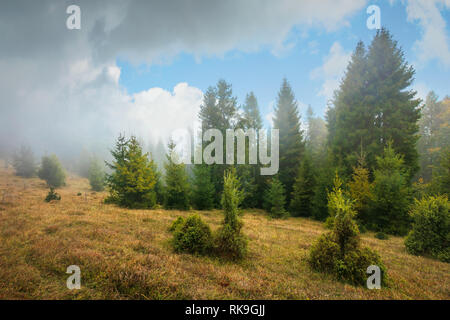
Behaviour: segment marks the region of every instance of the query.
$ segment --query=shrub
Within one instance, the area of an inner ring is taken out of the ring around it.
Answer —
[[[174,221],[169,228],[170,233],[171,232],[174,232],[179,226],[184,224],[185,220],[183,217],[180,216],[175,220]]]
[[[35,162],[34,155],[32,151],[29,147],[22,146],[18,152],[13,155],[13,166],[16,172],[16,175],[21,177],[30,178],[35,175],[37,170]]]
[[[242,225],[243,224],[239,223],[239,227],[235,228],[228,224],[224,224],[221,228],[219,228],[216,234],[215,241],[215,248],[218,253],[223,256],[231,260],[237,260],[241,259],[246,255],[247,249],[247,240],[245,236],[240,233]]]
[[[367,248],[361,248],[358,227],[354,218],[356,214],[352,207],[352,203],[349,199],[345,198],[340,187],[341,183],[336,173],[335,183],[335,187],[328,197],[328,205],[330,214],[334,214],[334,220],[332,224],[333,229],[319,237],[310,249],[308,261],[311,267],[316,271],[332,274],[338,279],[344,281],[357,285],[364,285],[367,278],[366,269],[371,265],[375,265],[379,266],[382,272],[382,283],[385,283],[386,277],[385,268],[379,256],[374,252]]]
[[[239,211],[239,205],[243,198],[243,194],[240,188],[239,180],[236,175],[236,171],[234,168],[224,173],[224,189],[221,202],[224,212],[224,220],[222,226],[217,231],[215,238],[215,247],[217,253],[230,259],[240,259],[245,256],[247,249],[247,239],[241,232],[243,223],[238,219]]]
[[[382,240],[387,240],[389,238],[387,234],[383,232],[378,232],[375,234],[375,238]]]
[[[207,254],[212,246],[212,234],[209,226],[204,222],[201,219],[198,215],[192,215],[186,219],[178,218],[172,225],[174,231],[173,238],[173,245],[176,252],[184,252],[198,254]]]
[[[57,201],[61,200],[61,196],[57,193],[54,190],[54,188],[50,188],[50,190],[48,194],[45,199],[46,202],[49,202],[53,200],[57,200]]]
[[[368,276],[366,272],[368,267],[371,265],[375,265],[380,267],[381,275],[381,285],[386,285],[386,269],[379,256],[375,251],[365,247],[366,248],[356,248],[345,253],[344,256],[335,260],[335,271],[338,279],[349,282],[354,285],[360,285],[365,286]]]
[[[92,157],[88,171],[88,177],[92,190],[97,191],[102,191],[104,190],[105,182],[105,174],[98,160]]]
[[[57,188],[65,185],[65,174],[63,169],[58,159],[54,154],[50,156],[43,156],[41,166],[38,173],[39,178],[45,180],[47,184],[50,188]]]
[[[413,225],[412,229],[405,240],[405,245],[408,252],[415,255],[427,255],[446,262],[450,262],[450,225],[449,202],[447,196],[425,197],[421,200],[416,200],[410,214],[413,220]]]
[[[328,273],[333,273],[335,266],[335,262],[338,256],[340,249],[336,241],[335,241],[333,233],[327,232],[318,238],[311,248],[309,255],[309,262],[312,268],[318,271]]]
[[[285,203],[286,199],[285,194],[285,190],[283,184],[276,177],[271,180],[268,188],[265,194],[265,210],[269,212],[270,216],[274,218],[280,218],[284,217],[288,214],[285,209]]]

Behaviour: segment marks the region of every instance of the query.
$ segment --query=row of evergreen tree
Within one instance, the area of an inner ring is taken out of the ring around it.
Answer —
[[[448,194],[450,186],[449,180],[450,156],[449,138],[450,98],[440,102],[432,92],[423,107],[411,87],[415,70],[405,61],[403,52],[387,30],[381,28],[367,48],[362,42],[358,43],[340,85],[328,107],[326,121],[313,115],[311,107],[307,109],[306,133],[302,129],[297,100],[287,79],[283,79],[274,110],[273,127],[279,130],[279,173],[272,177],[260,175],[260,165],[234,165],[243,191],[242,208],[265,208],[273,217],[282,217],[288,214],[324,220],[329,216],[328,195],[338,175],[345,194],[354,204],[359,224],[369,228],[386,232],[404,234],[408,229],[410,221],[407,211],[414,198],[420,198],[425,194]],[[202,210],[221,207],[224,173],[231,165],[219,164],[184,165],[174,162],[176,144],[169,142],[163,167],[157,165],[154,154],[147,154],[136,137],[120,136],[112,152],[113,160],[107,163],[108,175],[104,173],[102,165],[94,158],[89,160],[85,174],[90,180],[94,190],[102,190],[105,182],[110,194],[108,200],[124,206],[150,208],[159,204],[170,209],[187,209],[191,207]],[[261,129],[263,125],[256,97],[252,92],[248,94],[243,105],[239,106],[230,84],[221,80],[205,91],[199,115],[203,131],[212,128],[220,130],[224,136],[227,129]],[[25,170],[16,164],[18,175]]]

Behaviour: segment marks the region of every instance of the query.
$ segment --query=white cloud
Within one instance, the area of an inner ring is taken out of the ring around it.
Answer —
[[[418,56],[418,67],[430,60],[436,59],[439,61],[446,67],[450,67],[450,50],[449,46],[450,40],[447,31],[446,22],[440,13],[440,9],[445,8],[450,9],[450,0],[408,0],[406,9],[407,13],[408,21],[413,22],[418,21],[423,30],[421,39],[415,42],[414,47]]]
[[[121,71],[115,63],[117,58],[138,63],[153,63],[169,59],[181,52],[190,53],[198,57],[223,54],[230,50],[252,51],[265,45],[278,54],[296,39],[286,39],[293,27],[299,25],[305,28],[316,27],[330,31],[348,25],[348,18],[363,8],[367,0],[327,0],[318,2],[314,0],[182,1],[112,1],[103,2],[78,0],[82,15],[81,30],[66,30],[65,25],[67,3],[63,1],[45,0],[31,2],[18,0],[4,3],[0,12],[0,71],[0,94],[2,101],[0,108],[0,149],[28,143],[38,150],[53,152],[72,150],[82,145],[99,143],[102,147],[109,146],[120,132],[133,133],[145,138],[151,134],[152,138],[168,135],[169,131],[194,122],[201,100],[201,90],[180,82],[172,91],[153,87],[130,96],[120,84]]]
[[[341,79],[347,66],[351,56],[351,52],[346,52],[343,48],[339,42],[334,42],[330,49],[329,53],[324,59],[323,65],[313,70],[310,74],[311,79],[319,79],[323,80],[323,83],[321,89],[318,94],[325,97],[328,100],[332,98],[335,90],[338,89]]]

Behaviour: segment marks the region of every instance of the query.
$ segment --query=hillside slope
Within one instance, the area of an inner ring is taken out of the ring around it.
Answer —
[[[14,176],[12,169],[0,171],[0,299],[288,299],[450,299],[450,264],[406,254],[402,238],[394,237],[384,241],[375,239],[372,233],[362,235],[363,243],[379,252],[387,267],[391,282],[390,288],[370,290],[341,283],[326,275],[313,272],[306,263],[307,250],[314,240],[325,231],[321,223],[301,218],[291,218],[283,220],[270,220],[263,211],[253,210],[245,211],[243,232],[249,237],[249,256],[238,264],[225,262],[212,258],[173,253],[169,242],[171,235],[167,229],[178,215],[187,216],[193,212],[157,210],[129,210],[101,203],[106,193],[91,193],[87,180],[76,177],[69,177],[67,186],[57,191],[63,196],[60,202],[47,203],[43,201],[48,191],[43,181],[36,179],[23,179]],[[81,290],[66,289],[66,267],[77,264],[81,269]],[[222,220],[221,211],[199,211],[200,215],[216,229]]]

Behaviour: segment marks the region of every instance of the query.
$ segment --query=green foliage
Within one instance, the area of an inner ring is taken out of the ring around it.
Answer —
[[[47,184],[50,188],[57,188],[65,185],[65,174],[63,169],[56,155],[49,156],[44,156],[41,162],[41,166],[38,172],[39,178],[45,180]]]
[[[329,200],[328,202],[330,214],[335,214],[334,222],[332,231],[326,233],[319,237],[310,249],[308,261],[311,267],[316,271],[332,274],[339,279],[355,285],[365,285],[367,277],[366,270],[371,265],[375,265],[379,266],[382,272],[382,283],[386,282],[386,270],[378,254],[367,248],[361,248],[358,227],[354,219],[356,212],[353,210],[351,201],[346,198],[341,189],[341,181],[336,174],[334,190],[329,195]]]
[[[441,152],[440,159],[439,163],[437,167],[433,172],[433,179],[431,185],[432,192],[435,194],[446,194],[448,197],[450,194],[450,145]]]
[[[111,195],[104,201],[117,204],[120,206],[131,208],[153,208],[156,202],[156,195],[154,190],[156,182],[156,176],[153,161],[148,159],[148,154],[143,154],[141,147],[137,139],[133,136],[128,140],[123,136],[118,137],[115,148],[111,153],[114,159],[112,163],[106,163],[108,167],[112,170],[111,174],[107,175],[106,183]]]
[[[237,174],[239,178],[241,185],[243,193],[242,208],[256,208],[258,204],[258,186],[255,177],[257,173],[255,173],[256,165],[237,165]]]
[[[223,80],[219,80],[215,87],[209,87],[204,94],[202,105],[200,107],[199,118],[202,123],[202,131],[204,132],[208,129],[216,129],[220,131],[224,137],[226,136],[226,129],[235,129],[235,124],[239,122],[239,116],[237,102],[237,98],[233,96],[232,85]],[[215,190],[214,195],[214,202],[215,206],[220,207],[221,195],[223,191],[223,178],[227,165],[223,164],[210,164],[211,175],[211,179],[214,185]],[[225,138],[224,141],[223,150],[225,150]],[[202,153],[203,149],[204,145],[202,145]]]
[[[300,164],[301,158],[304,152],[303,132],[300,127],[300,116],[298,112],[298,105],[291,87],[287,80],[284,78],[278,95],[277,102],[274,112],[275,114],[273,119],[274,129],[279,129],[279,179],[286,190],[286,197],[289,204],[295,178]]]
[[[91,160],[88,172],[88,177],[92,190],[97,191],[103,191],[105,186],[105,180],[106,176],[104,171],[100,163],[97,159],[93,157]]]
[[[293,216],[302,216],[306,217],[312,215],[315,182],[314,171],[309,157],[305,157],[302,162],[299,169],[293,188],[290,204],[290,211]]]
[[[333,179],[335,175],[335,171],[329,162],[323,162],[319,168],[316,172],[317,175],[313,201],[313,215],[314,219],[318,220],[323,221],[329,217],[328,208],[328,193],[332,190],[333,186]]]
[[[61,196],[57,193],[55,192],[53,187],[51,187],[49,192],[45,199],[46,202],[50,202],[54,200],[58,201],[61,200]]]
[[[276,177],[273,177],[269,183],[268,189],[266,190],[264,198],[265,202],[265,210],[269,212],[270,216],[274,218],[280,218],[285,217],[287,213],[285,209],[285,204],[286,200],[284,187],[280,180]]]
[[[180,162],[175,150],[176,144],[171,140],[168,145],[168,152],[166,156],[165,171],[165,194],[164,207],[168,209],[189,210],[189,185],[185,165]]]
[[[393,147],[403,156],[409,177],[413,176],[418,169],[418,154],[416,148],[418,126],[417,122],[420,117],[420,99],[415,98],[416,92],[409,89],[413,80],[415,70],[405,61],[405,54],[385,28],[378,31],[367,50],[362,42],[359,42],[352,56],[344,77],[333,101],[334,106],[330,108],[327,115],[329,128],[328,138],[331,151],[335,158],[335,163],[344,166],[346,174],[350,174],[356,160],[354,150],[358,150],[361,143],[366,147],[368,168],[371,172],[376,165],[376,156],[381,154],[383,150],[383,144],[379,142],[393,140]]]
[[[377,157],[378,168],[375,171],[374,176],[373,199],[370,205],[371,214],[369,226],[377,231],[383,231],[389,234],[405,235],[409,229],[410,221],[408,214],[410,203],[410,192],[407,180],[407,174],[403,166],[403,156],[396,154],[390,143],[385,149],[383,157]]]
[[[173,245],[176,252],[185,252],[195,254],[205,254],[209,253],[212,247],[213,240],[210,228],[198,215],[192,215],[185,219],[179,217],[172,225],[171,229],[173,229]]]
[[[421,110],[422,114],[419,122],[420,128],[420,138],[418,142],[418,149],[420,156],[420,163],[421,167],[420,176],[427,183],[436,176],[436,172],[435,172],[439,165],[440,159],[445,151],[445,146],[450,146],[450,98],[446,97],[442,101],[438,101],[438,96],[432,91],[427,94],[424,106]]]
[[[375,234],[375,238],[382,240],[387,240],[389,237],[386,233],[382,232],[378,232]]]
[[[416,201],[410,212],[413,219],[412,229],[409,233],[405,241],[405,245],[408,252],[415,255],[427,255],[446,262],[450,262],[450,214],[449,212],[450,204],[447,196],[431,196]]]
[[[31,178],[36,174],[37,168],[35,162],[34,155],[31,148],[25,146],[21,146],[20,150],[13,155],[13,166],[16,172],[16,175],[22,177],[27,178]]]
[[[192,201],[195,208],[201,210],[208,210],[214,208],[214,196],[215,190],[214,185],[211,179],[211,166],[204,164],[198,164],[193,166],[193,184]]]
[[[179,226],[184,224],[185,220],[183,217],[179,216],[176,220],[175,219],[171,225],[168,230],[171,232],[175,231]]]
[[[222,226],[217,231],[215,239],[215,247],[218,254],[233,260],[243,258],[247,251],[247,238],[241,233],[242,223],[238,217],[239,213],[239,206],[243,198],[243,194],[240,188],[239,180],[236,175],[236,170],[233,168],[225,172],[224,177],[224,189],[221,201],[225,216]]]
[[[353,168],[352,180],[348,183],[349,193],[350,198],[354,200],[353,206],[357,213],[357,220],[365,224],[369,223],[369,207],[370,203],[373,199],[372,186],[369,180],[369,170],[365,168],[364,159],[363,155],[360,159],[358,166]]]

